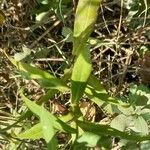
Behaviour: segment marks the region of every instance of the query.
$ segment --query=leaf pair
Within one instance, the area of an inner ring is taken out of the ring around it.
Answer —
[[[50,113],[42,106],[37,105],[36,103],[31,101],[26,97],[24,95],[22,91],[21,92],[21,96],[28,107],[33,113],[39,117],[41,123],[37,124],[30,129],[19,135],[18,134],[18,138],[25,139],[29,139],[27,138],[34,139],[44,138],[47,144],[49,149],[57,149],[57,145],[56,134],[57,131],[67,132],[71,133],[75,133],[76,132],[75,129],[74,129],[59,119]]]

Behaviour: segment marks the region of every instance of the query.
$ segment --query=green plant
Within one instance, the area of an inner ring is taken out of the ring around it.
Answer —
[[[134,122],[134,127],[139,130],[140,129],[141,133],[148,134],[148,128],[143,115],[149,112],[139,114],[142,105],[146,105],[147,98],[143,100],[144,104],[141,104],[139,99],[139,94],[136,98],[136,104],[133,98],[136,94],[133,92],[131,96],[129,96],[129,101],[124,102],[116,98],[110,97],[105,90],[98,79],[92,74],[92,66],[90,56],[90,46],[87,42],[92,31],[97,15],[97,11],[100,4],[100,0],[84,0],[86,1],[79,0],[76,12],[74,27],[73,38],[73,54],[75,58],[75,61],[73,65],[67,73],[65,73],[61,80],[52,75],[47,72],[43,71],[23,62],[18,61],[8,58],[17,68],[21,73],[22,77],[29,79],[33,79],[38,81],[41,86],[47,90],[46,95],[39,100],[37,104],[33,102],[26,97],[24,93],[24,89],[21,90],[21,96],[30,111],[25,112],[19,120],[15,124],[23,120],[31,115],[31,112],[37,116],[39,121],[30,128],[22,133],[13,137],[21,139],[34,139],[32,140],[43,138],[47,144],[48,149],[58,149],[57,133],[63,132],[71,135],[71,149],[78,149],[80,148],[85,149],[88,147],[96,147],[94,146],[104,147],[110,149],[112,137],[118,137],[122,139],[131,140],[136,142],[140,142],[150,140],[150,136],[146,135],[137,134],[135,129],[133,133],[125,132],[126,127],[126,123],[116,127],[116,122],[120,119],[125,118],[123,119],[131,123],[129,119],[135,117]],[[85,94],[88,98],[99,106],[106,105],[117,107],[116,108],[117,113],[120,112],[120,115],[115,118],[111,123],[112,128],[108,124],[106,125],[94,123],[90,123],[85,120],[83,116],[79,106],[80,100]],[[58,117],[52,114],[45,109],[42,105],[57,93],[60,92],[66,92],[66,91],[71,93],[70,100],[71,101],[70,108],[70,112],[66,116]],[[1,134],[10,128],[15,125],[8,126],[8,127],[1,130]],[[138,125],[139,122],[144,124],[144,128]],[[129,118],[126,117],[128,112]],[[127,124],[127,128],[131,126]],[[23,54],[25,58],[26,55]],[[108,143],[105,141],[109,141]]]
[[[135,133],[138,135],[148,135],[149,133],[149,124],[148,124],[150,117],[150,112],[149,108],[150,100],[150,93],[149,88],[141,84],[142,85],[136,86],[138,85],[131,85],[130,90],[130,92],[127,98],[124,99],[130,103],[130,107],[128,108],[124,108],[119,106],[115,112],[119,115],[112,120],[111,123],[111,127],[112,127],[121,131],[127,131],[131,133]],[[122,143],[127,149],[127,147],[130,148],[130,146],[126,143],[130,143],[129,141],[125,141],[123,140],[119,143]],[[134,143],[134,148],[138,147],[137,146],[136,143],[132,142]],[[140,143],[137,145],[142,147],[142,143]]]

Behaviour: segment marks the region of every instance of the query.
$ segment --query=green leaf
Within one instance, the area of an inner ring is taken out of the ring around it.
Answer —
[[[26,47],[24,47],[22,48],[23,52],[17,53],[15,53],[14,57],[15,61],[19,62],[20,61],[24,59],[31,54],[31,50]]]
[[[118,109],[125,115],[129,115],[127,116],[134,114],[135,112],[134,108],[131,106],[127,108],[119,106],[118,105]]]
[[[49,149],[53,149],[55,150],[57,147],[57,141],[55,135],[56,131],[53,129],[56,128],[54,122],[56,122],[55,117],[49,113],[41,106],[39,106],[26,98],[27,97],[23,96],[23,94],[20,95],[23,97],[26,104],[31,110],[32,111],[40,118],[40,122],[42,129],[43,137],[45,140],[47,144],[48,148]]]
[[[37,103],[37,104],[41,104],[48,101],[49,100],[56,94],[57,94],[58,90],[48,90],[45,94],[45,95],[40,98]]]
[[[21,96],[25,102],[28,108],[35,114],[40,118],[41,116],[41,111],[45,111],[43,112],[46,113],[48,117],[51,121],[52,126],[56,129],[63,132],[76,133],[76,130],[71,127],[56,117],[42,107],[38,105],[34,102],[30,101],[27,97],[26,98],[21,90]]]
[[[16,125],[20,122],[21,122],[27,118],[30,117],[32,112],[28,110],[27,111],[23,113],[19,119],[12,124],[8,126],[7,127],[2,129],[1,132],[4,132],[10,129]],[[56,90],[49,90],[41,99],[37,101],[37,104],[40,104],[38,105],[42,104],[42,103],[47,101],[55,95],[58,91]]]
[[[43,138],[43,134],[41,124],[39,123],[35,125],[34,126],[27,130],[22,133],[20,133],[17,137],[17,138],[24,139],[32,139],[33,140]]]
[[[24,63],[17,63],[17,65],[18,69],[27,73],[28,73],[31,79],[47,79],[52,80],[50,79],[55,80],[57,81],[57,79],[59,83],[59,80],[55,77],[47,72],[44,71],[29,65]]]
[[[150,146],[150,141],[143,141],[145,142],[141,142],[140,145],[140,149],[143,150],[149,150]]]
[[[34,58],[37,59],[42,58],[46,58],[50,51],[49,49],[43,46],[44,47],[40,47],[36,48],[36,50],[34,54]]]
[[[57,89],[62,92],[67,91],[65,90],[69,90],[69,89],[65,83],[61,80],[55,77],[49,73],[40,69],[34,67],[28,64],[21,62],[17,62],[13,59],[8,56],[4,50],[4,53],[9,60],[16,66],[18,70],[24,74],[24,75],[30,79],[37,79],[40,83],[44,85],[48,88],[53,89]]]
[[[92,87],[94,89],[100,93],[107,94],[107,92],[104,87],[100,82],[100,80],[98,80],[95,76],[91,74],[88,80],[88,85]]]
[[[127,127],[127,123],[128,117],[122,114],[119,115],[112,120],[110,125],[111,127],[116,129],[120,131],[125,131],[126,127]]]
[[[120,101],[116,98],[114,98],[108,95],[108,94],[104,87],[100,82],[95,76],[91,74],[89,77],[87,84],[87,86],[85,90],[85,93],[90,99],[91,100],[95,103],[100,107],[101,106],[105,103],[107,103],[116,105],[124,107],[128,107],[129,105]]]
[[[97,16],[97,11],[99,7],[101,0],[79,0],[77,7],[75,16],[74,31],[73,38],[74,36],[73,49],[73,54],[78,55],[81,50],[82,52],[82,49],[85,45],[92,31],[93,27],[94,24]]]
[[[134,104],[137,106],[143,106],[147,105],[150,97],[150,93],[149,95],[150,92],[147,86],[146,86],[142,84],[138,86],[137,85],[133,85],[130,87],[130,91],[131,93],[129,95],[129,100],[131,104],[132,102],[132,106]]]
[[[99,136],[99,135],[88,132],[84,132],[77,140],[78,143],[82,144],[82,142],[85,146],[89,147],[93,147],[97,146],[98,143],[101,138],[101,136]]]
[[[47,72],[40,69],[34,67],[22,62],[15,62],[16,67],[21,71],[23,72],[21,73],[25,73],[23,74],[31,79],[36,79],[42,84],[46,87],[49,88],[54,89],[58,89],[60,91],[64,91],[68,90],[68,88],[64,82],[57,78]]]
[[[148,46],[142,45],[139,50],[140,57],[143,57],[148,50],[149,50]],[[150,35],[147,33],[150,33],[150,32],[145,33],[147,34],[148,40],[149,38]],[[149,36],[148,37],[148,35],[149,35]]]
[[[136,104],[138,106],[145,106],[147,103],[149,99],[145,96],[143,95],[137,95]]]
[[[73,34],[71,29],[67,27],[63,27],[62,32],[62,34],[66,39],[67,37],[66,42],[72,42],[73,40]]]
[[[89,80],[88,78],[87,86],[85,90],[85,93],[90,99],[91,100],[99,106],[103,105],[104,103],[108,103],[124,107],[128,107],[128,104],[122,102],[117,99],[112,97],[108,95],[106,90],[105,90],[103,86],[100,82],[94,75],[90,75]]]
[[[36,21],[39,22],[44,21],[44,19],[48,18],[49,11],[45,12],[42,12],[36,15]]]
[[[125,139],[136,141],[139,141],[137,142],[141,141],[150,140],[150,136],[149,135],[145,136],[143,135],[139,135],[129,134],[125,132],[122,132],[113,128],[109,127],[108,125],[96,124],[82,121],[78,121],[78,125],[85,131],[93,133],[99,135],[110,135],[115,137],[119,137]]]
[[[141,132],[143,134],[148,134],[148,125],[142,116],[137,116],[139,117],[135,117],[133,121],[134,121],[134,125],[136,133],[137,132]]]
[[[129,89],[131,94],[136,94],[137,90],[138,90],[138,86],[136,84],[132,84],[130,87],[130,89]]]
[[[91,62],[90,59],[89,49],[85,46],[81,53],[80,54],[77,58],[73,68],[72,75],[71,79],[72,79],[71,85],[72,97],[72,102],[74,103],[79,101],[84,92],[86,85],[86,83],[90,75],[92,68]]]
[[[40,117],[39,115],[40,119],[40,122],[42,127],[43,135],[44,138],[48,146],[48,150],[49,149],[57,150],[57,141],[55,135],[56,131],[54,129],[53,122],[52,124],[52,119],[45,109],[42,107],[41,106]]]
[[[27,57],[27,55],[23,53],[16,53],[14,56],[15,61],[20,61]]]
[[[137,142],[125,139],[121,139],[118,144],[121,150],[137,150]]]

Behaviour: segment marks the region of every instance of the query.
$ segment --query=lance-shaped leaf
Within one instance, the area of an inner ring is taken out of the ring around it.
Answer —
[[[97,11],[99,7],[101,0],[79,0],[77,7],[77,8],[75,16],[74,31],[73,38],[74,36],[73,47],[73,54],[79,55],[78,54],[81,50],[82,52],[82,49],[86,43],[88,39],[90,34],[91,34],[93,27],[94,24],[97,16]]]
[[[32,66],[28,64],[22,62],[18,62],[11,58],[5,53],[5,54],[9,60],[13,63],[22,74],[25,78],[30,79],[37,79],[43,86],[44,87],[50,89],[56,89],[63,92],[67,90],[68,90],[68,88],[66,84],[61,80],[59,79],[47,72]]]
[[[40,119],[40,122],[42,127],[43,135],[44,138],[47,144],[49,150],[50,149],[57,150],[57,145],[58,143],[57,144],[56,134],[55,136],[56,132],[54,128],[53,124],[51,120],[51,118],[47,112],[44,108],[45,107],[41,107],[40,116],[39,115]]]
[[[90,123],[82,121],[78,121],[78,125],[84,130],[98,135],[110,135],[116,137],[121,137],[119,138],[130,140],[139,142],[142,141],[150,140],[150,136],[149,135],[145,136],[143,134],[143,136],[141,135],[129,134],[125,132],[122,132],[113,128],[112,128],[107,125],[98,124]]]
[[[93,75],[91,74],[88,80],[87,85],[85,91],[85,93],[90,99],[91,100],[99,106],[103,105],[105,103],[112,104],[124,107],[129,107],[129,104],[121,102],[121,101],[116,98],[114,98],[108,95],[107,91],[105,89],[98,79]]]
[[[43,117],[45,117],[45,115],[40,115],[44,113],[41,113],[42,110],[47,116],[50,120],[53,127],[58,130],[64,132],[75,133],[76,131],[76,130],[72,128],[64,122],[62,121],[58,118],[53,115],[41,106],[37,105],[35,102],[31,101],[26,97],[24,95],[22,91],[21,92],[21,96],[30,110],[40,118]],[[43,120],[42,121],[43,123]]]
[[[72,103],[75,103],[79,101],[84,92],[86,85],[86,83],[90,75],[92,68],[91,62],[90,59],[89,48],[88,50],[87,46],[84,46],[84,48],[80,54],[77,58],[75,63],[74,66],[71,79],[72,79],[71,92],[72,90]]]
[[[44,138],[47,143],[47,147],[50,149],[54,149],[53,150],[57,149],[57,142],[55,136],[55,132],[51,124],[48,120],[49,120],[49,117],[45,116],[46,117],[41,117],[44,119],[40,121],[42,122],[35,125],[29,129],[18,135],[17,138],[22,139],[30,139],[34,140],[42,138]],[[44,114],[44,111],[40,111],[43,112]],[[45,119],[46,121],[46,122],[44,121]],[[42,113],[41,115],[43,115]],[[45,113],[44,115],[46,115]]]
[[[24,139],[34,139],[32,140],[43,138],[43,136],[42,127],[40,123],[39,123],[35,125],[29,129],[21,133],[17,136],[17,138]]]
[[[55,128],[54,130],[55,127],[53,121],[54,123],[54,118],[51,114],[51,117],[48,112],[43,108],[45,107],[39,106],[33,102],[29,100],[24,96],[22,95],[24,94],[21,94],[24,99],[24,100],[28,107],[32,109],[32,110],[35,109],[36,115],[40,118],[40,122],[42,130],[43,137],[45,140],[47,144],[47,146],[49,149],[53,149],[56,150],[57,148],[57,141],[55,136],[56,132]]]
[[[63,91],[68,90],[67,86],[59,79],[55,77],[47,72],[42,70],[29,65],[28,64],[19,62],[18,64],[17,62],[17,66],[20,71],[23,71],[24,75],[30,78],[31,79],[37,79],[44,87],[53,89],[57,89],[61,91]]]

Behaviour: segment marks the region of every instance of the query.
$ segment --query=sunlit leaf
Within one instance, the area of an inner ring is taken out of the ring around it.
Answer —
[[[15,53],[14,57],[15,61],[19,62],[20,61],[24,59],[31,54],[31,50],[26,47],[24,47],[22,48],[23,52]]]
[[[65,83],[59,79],[55,77],[49,73],[40,69],[37,68],[25,63],[21,62],[16,62],[14,59],[10,58],[5,52],[5,54],[9,60],[13,63],[22,74],[25,77],[29,79],[36,79],[45,87],[49,89],[58,89],[58,90],[63,92],[67,90],[69,90],[69,89]]]
[[[118,106],[118,109],[124,114],[128,116],[134,114],[135,112],[134,108],[131,106],[127,108],[120,106]]]
[[[24,57],[25,59],[27,55],[23,53],[16,53],[14,56],[15,61],[20,61],[24,59]]]
[[[56,135],[56,132],[53,125],[52,120],[52,119],[45,109],[42,107],[41,108],[40,114],[39,118],[40,116],[40,121],[43,133],[43,136],[48,146],[48,150],[49,149],[57,150],[57,143],[58,145],[56,138],[55,133]]]
[[[92,31],[93,27],[94,24],[97,16],[97,11],[99,7],[100,3],[101,0],[79,0],[77,7],[75,16],[74,31],[73,38],[74,36],[73,49],[73,54],[74,54],[78,55],[81,50],[82,52],[82,49],[85,45]]]
[[[20,133],[17,137],[21,139],[34,139],[32,140],[43,138],[43,136],[42,127],[40,123],[39,123],[35,125],[34,126],[27,130],[22,133]]]
[[[48,115],[46,116],[50,116],[47,118],[50,118],[51,122],[51,123],[55,129],[59,130],[60,131],[72,133],[74,133],[77,131],[71,127],[56,117],[49,112],[41,106],[37,105],[36,103],[31,101],[26,97],[24,95],[22,91],[21,92],[21,96],[30,110],[39,117],[41,117],[41,109]]]
[[[76,102],[79,101],[84,92],[86,85],[86,83],[90,75],[92,68],[91,62],[90,59],[89,49],[85,46],[81,53],[80,54],[77,58],[76,62],[75,62],[73,70],[71,80],[72,78],[72,83],[71,87],[72,93],[72,98],[73,104],[76,100]]]
[[[141,132],[143,134],[148,134],[149,130],[148,129],[148,125],[142,116],[137,116],[139,117],[135,117],[133,121],[134,121],[134,125],[136,132]]]
[[[44,20],[44,18],[45,20],[47,16],[48,17],[49,12],[48,11],[46,12],[42,12],[38,14],[37,13],[36,20],[36,21],[40,22]]]
[[[126,116],[122,114],[119,115],[112,120],[110,125],[111,127],[116,129],[120,131],[125,131],[125,130],[127,126],[127,124],[128,116]]]

